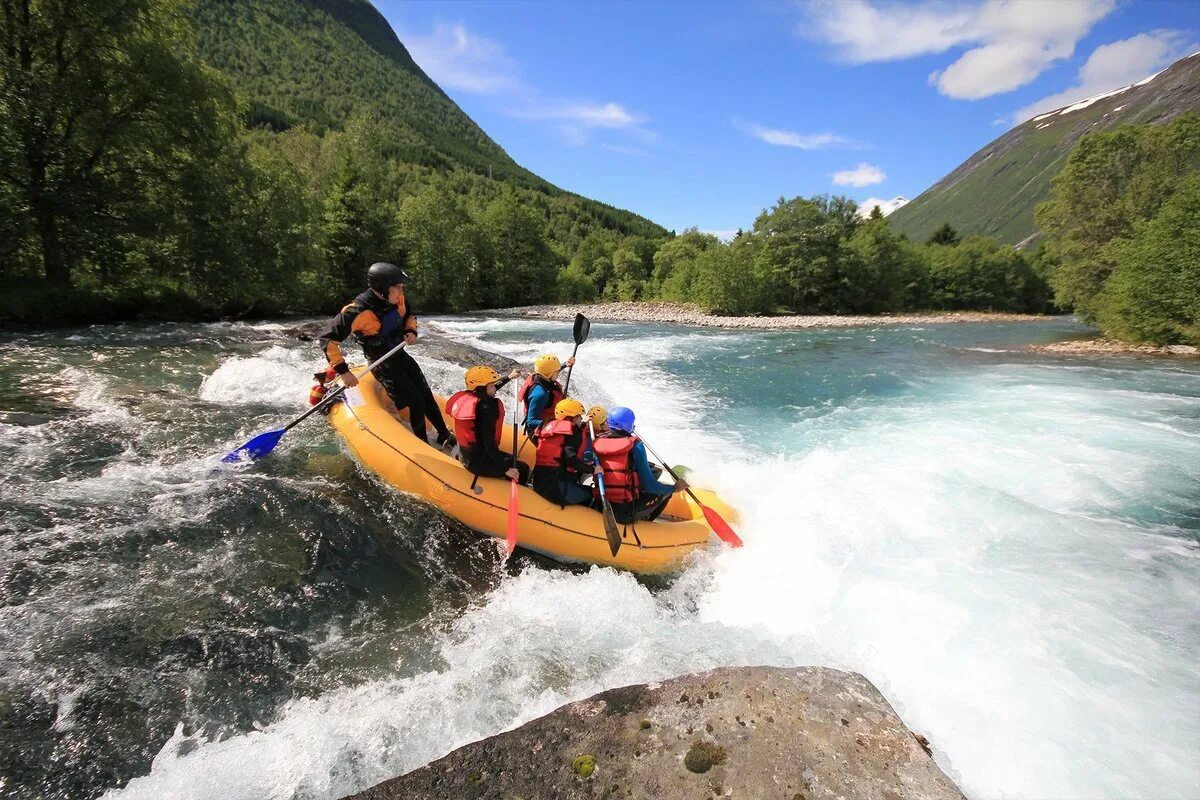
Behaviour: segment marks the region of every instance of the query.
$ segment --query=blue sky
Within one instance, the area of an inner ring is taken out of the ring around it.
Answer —
[[[563,188],[634,211],[677,231],[693,226],[721,233],[750,227],[756,214],[782,196],[840,193],[858,200],[914,197],[984,145],[1025,117],[1137,81],[1200,48],[1199,0],[1004,0],[892,2],[873,0],[823,0],[792,2],[446,2],[374,0],[423,69],[517,162]]]

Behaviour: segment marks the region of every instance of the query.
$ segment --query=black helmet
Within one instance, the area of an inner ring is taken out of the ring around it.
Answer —
[[[401,267],[385,262],[376,262],[368,268],[367,279],[369,288],[379,294],[386,296],[391,286],[399,284],[406,284],[410,282],[410,277]]]

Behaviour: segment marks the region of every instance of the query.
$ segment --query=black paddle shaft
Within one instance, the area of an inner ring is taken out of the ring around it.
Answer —
[[[517,445],[518,413],[518,409],[520,405],[520,392],[519,385],[514,382],[514,395],[513,418],[512,426],[513,428],[513,455],[512,468],[517,469],[519,451]]]
[[[343,384],[334,391],[326,396],[319,402],[307,411],[286,425],[282,430],[286,432],[300,423],[316,412],[328,406],[346,392],[349,387]],[[396,353],[405,348],[406,343],[402,342],[390,351],[369,365],[362,373],[360,377],[364,376],[383,363]]]

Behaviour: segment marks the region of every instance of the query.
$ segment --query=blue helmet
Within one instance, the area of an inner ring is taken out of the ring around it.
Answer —
[[[608,424],[609,428],[621,431],[627,433],[632,433],[635,426],[635,416],[633,411],[626,407],[617,407],[610,410],[608,416]]]

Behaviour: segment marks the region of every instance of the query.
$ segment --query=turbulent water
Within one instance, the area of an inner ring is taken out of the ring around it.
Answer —
[[[674,580],[643,581],[613,570],[570,568],[523,555],[502,566],[495,546],[363,473],[319,420],[288,433],[274,457],[257,465],[221,468],[220,453],[302,409],[317,350],[279,325],[217,324],[102,327],[0,338],[0,796],[71,798],[337,798],[600,689],[727,664],[821,664],[860,671],[877,684],[910,726],[931,737],[937,760],[971,797],[1196,797],[1200,788],[1200,370],[1195,362],[1044,357],[1021,346],[1081,334],[1070,322],[764,333],[595,324],[571,385],[587,399],[632,405],[651,444],[740,507],[745,549],[704,553]],[[523,360],[548,347],[567,355],[568,324],[448,317],[437,323],[456,339]],[[430,380],[448,390],[462,370],[425,358]]]

